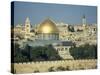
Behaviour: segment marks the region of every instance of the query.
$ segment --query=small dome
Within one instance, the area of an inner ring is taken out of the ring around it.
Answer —
[[[16,27],[19,28],[23,27],[22,26],[18,24]]]
[[[58,28],[57,28],[55,23],[51,20],[49,19],[44,20],[40,25],[39,24],[38,31],[36,32],[41,33],[58,33],[59,32]]]

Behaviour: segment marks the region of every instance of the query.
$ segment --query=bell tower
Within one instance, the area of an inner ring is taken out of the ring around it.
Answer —
[[[30,27],[31,27],[29,18],[27,17],[25,21],[25,38],[28,38],[30,33]]]

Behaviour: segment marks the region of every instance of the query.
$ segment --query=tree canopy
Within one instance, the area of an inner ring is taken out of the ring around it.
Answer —
[[[75,59],[96,59],[97,57],[97,45],[93,45],[85,44],[86,45],[82,45],[78,47],[74,47],[70,48],[70,52],[71,54],[74,58]]]
[[[57,51],[51,46],[53,45],[48,45],[43,47],[43,46],[32,47],[27,44],[25,47],[26,48],[21,49],[21,47],[20,49],[18,44],[15,44],[14,53],[14,62],[22,62],[35,61],[41,61],[46,60],[44,61],[49,60],[57,60],[61,59],[60,56],[59,56]]]

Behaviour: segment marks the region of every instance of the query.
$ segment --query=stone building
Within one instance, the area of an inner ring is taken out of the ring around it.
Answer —
[[[70,41],[61,41],[63,42],[55,43],[54,42],[53,46],[57,51],[61,58],[66,59],[73,59],[73,58],[70,53],[69,49],[73,46],[73,43]]]
[[[37,34],[37,39],[40,40],[59,40],[59,32],[58,28],[57,28],[55,23],[50,19],[47,19],[45,20],[41,23],[40,24],[38,27]]]
[[[97,25],[90,25],[86,24],[86,19],[84,15],[82,18],[82,24],[80,25],[75,25],[73,26],[75,31],[73,32],[69,31],[68,27],[69,25],[65,23],[55,23],[52,19],[48,18],[44,20],[44,21],[37,25],[34,25],[33,29],[31,26],[31,24],[29,18],[26,18],[25,23],[22,27],[22,25],[18,25],[14,28],[14,32],[20,34],[22,35],[20,36],[23,36],[26,42],[27,43],[31,46],[38,46],[53,45],[53,46],[58,52],[60,56],[64,59],[72,59],[74,58],[70,55],[69,48],[70,48],[74,45],[70,42],[69,41],[75,42],[74,43],[77,45],[75,46],[79,46],[86,43],[93,44],[95,43],[96,45],[97,40],[96,42],[97,36],[96,38],[97,34]],[[28,38],[31,41],[27,41]],[[15,33],[14,35],[16,35]]]
[[[58,27],[59,31],[59,40],[64,40],[62,41],[67,40],[68,40],[68,35],[69,33],[68,28],[68,24],[64,23],[60,23],[58,24],[57,22],[56,26]]]
[[[29,18],[27,17],[25,21],[25,38],[29,38],[30,36],[30,32],[31,26]]]

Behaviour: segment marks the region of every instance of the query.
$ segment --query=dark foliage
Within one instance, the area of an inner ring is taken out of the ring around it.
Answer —
[[[53,72],[54,71],[54,67],[50,67],[48,70],[49,72]]]
[[[73,59],[97,59],[97,45],[92,45],[86,44],[84,45],[83,45],[79,47],[72,47],[70,50],[71,55],[75,58]]]
[[[49,60],[57,60],[61,59],[60,56],[59,56],[57,51],[50,45],[42,47],[43,46],[33,47],[32,47],[27,44],[24,48],[24,49],[19,48],[19,45],[17,44],[15,44],[14,53],[14,62],[24,62],[37,61],[42,61],[46,60],[44,61]]]
[[[74,27],[69,25],[68,28],[69,31],[71,32],[75,32]]]

